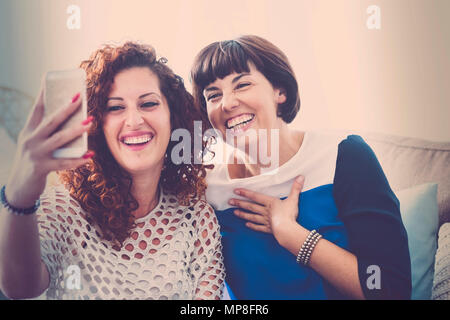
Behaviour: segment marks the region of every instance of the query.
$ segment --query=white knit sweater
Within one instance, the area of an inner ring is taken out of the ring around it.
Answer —
[[[111,243],[101,239],[97,231],[86,221],[86,214],[64,187],[60,186],[44,194],[41,198],[41,206],[37,214],[40,235],[42,259],[48,268],[51,280],[49,287],[39,298],[54,299],[219,299],[222,293],[225,276],[223,262],[221,240],[218,223],[213,209],[204,201],[200,201],[193,207],[181,206],[174,197],[161,191],[159,203],[149,214],[136,220],[136,227],[118,252]]]

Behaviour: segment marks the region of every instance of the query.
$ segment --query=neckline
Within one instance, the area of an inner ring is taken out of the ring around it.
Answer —
[[[292,163],[298,163],[299,158],[300,159],[306,144],[309,140],[309,135],[307,131],[304,131],[303,140],[301,145],[298,151],[286,162],[282,165],[277,168],[265,173],[249,177],[239,178],[231,178],[229,173],[228,164],[224,164],[226,178],[227,182],[232,183],[242,181],[246,181],[262,179],[261,177],[269,176],[272,175],[277,174],[278,171],[283,170],[290,167]],[[233,153],[229,156],[232,157]]]
[[[147,218],[153,213],[157,210],[159,210],[160,205],[162,202],[163,194],[163,190],[161,186],[159,186],[159,199],[155,207],[146,214],[143,216],[134,220],[136,223],[146,219]]]

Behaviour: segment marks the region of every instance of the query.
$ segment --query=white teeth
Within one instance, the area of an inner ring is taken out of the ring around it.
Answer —
[[[229,129],[233,128],[237,126],[241,126],[245,124],[245,122],[251,121],[254,117],[254,115],[252,114],[247,114],[239,116],[227,121],[227,126]]]
[[[151,140],[152,138],[152,136],[150,135],[144,135],[142,136],[128,137],[124,138],[123,142],[126,144],[140,144],[145,143]]]
[[[234,132],[238,131],[239,130],[243,127],[244,127],[245,124],[239,124],[237,125],[232,128]]]

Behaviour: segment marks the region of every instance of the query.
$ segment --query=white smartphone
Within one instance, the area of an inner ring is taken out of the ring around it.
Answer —
[[[82,104],[72,116],[59,127],[57,131],[67,128],[80,123],[87,118],[86,78],[85,70],[81,69],[75,69],[73,70],[51,71],[46,74],[45,81],[44,101],[45,107],[44,117],[54,114],[58,109],[66,106],[70,103],[75,94],[80,93],[80,97],[77,99],[82,99]],[[56,158],[78,158],[82,156],[86,153],[88,148],[87,133],[85,132],[79,137],[70,142],[58,149],[54,151],[53,156]]]

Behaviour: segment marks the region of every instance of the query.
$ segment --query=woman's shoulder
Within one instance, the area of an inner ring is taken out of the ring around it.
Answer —
[[[46,189],[40,198],[40,207],[37,213],[39,218],[42,219],[45,217],[52,216],[52,218],[59,217],[61,221],[66,220],[65,217],[69,216],[81,218],[85,219],[86,215],[84,211],[78,201],[71,196],[69,191],[62,185],[57,185]]]
[[[204,198],[196,200],[192,207],[193,211],[195,214],[195,219],[200,221],[207,220],[214,220],[215,223],[217,223],[215,212],[213,208]]]
[[[361,136],[354,134],[350,134],[338,144],[339,151],[349,154],[349,156],[361,158],[359,157],[367,157],[371,156],[371,157],[375,156],[375,155],[371,148]]]
[[[344,206],[350,208],[352,204],[363,204],[378,202],[373,204],[380,207],[382,199],[386,200],[387,205],[399,203],[389,184],[389,182],[377,157],[373,150],[364,140],[361,136],[355,135],[350,135],[340,143],[339,147],[334,180],[334,186],[333,190],[338,206]],[[376,193],[376,198],[373,197]]]
[[[376,156],[371,147],[365,141],[362,136],[348,132],[318,131],[308,131],[305,135],[305,144],[300,151],[307,156],[300,160],[311,162],[317,165],[325,162],[333,161],[336,166],[336,170],[346,169],[343,171],[364,170],[369,167],[378,166],[378,161]]]
[[[189,218],[192,217],[197,219],[208,213],[215,216],[214,210],[204,197],[196,198],[192,199],[187,203],[183,203],[174,195],[170,193],[163,191],[163,192],[159,206],[159,210],[171,211],[176,213],[185,215],[189,214]]]
[[[336,162],[337,171],[347,174],[359,174],[365,176],[369,176],[372,174],[378,174],[382,173],[381,166],[376,155],[372,149],[360,135],[349,135],[338,144],[338,154]]]
[[[200,199],[195,205],[194,209],[195,213],[196,225],[197,223],[197,229],[202,230],[203,237],[205,230],[215,231],[219,228],[217,219],[216,214],[212,206],[204,199]]]
[[[200,217],[205,215],[206,214],[210,214],[210,215],[215,217],[215,213],[214,210],[210,204],[204,199],[200,199],[195,203],[194,207],[195,209],[196,215]]]

